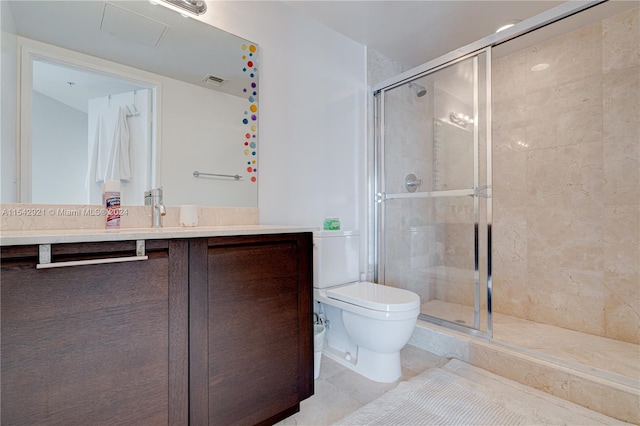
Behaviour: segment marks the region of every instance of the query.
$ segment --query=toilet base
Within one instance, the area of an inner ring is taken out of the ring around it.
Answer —
[[[358,347],[358,354],[349,354],[331,347],[324,347],[323,354],[329,358],[371,380],[382,383],[393,383],[402,377],[401,364],[400,351],[389,353],[376,353],[362,347]]]

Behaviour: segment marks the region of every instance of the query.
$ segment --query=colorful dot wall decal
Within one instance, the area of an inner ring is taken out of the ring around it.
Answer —
[[[247,87],[243,88],[242,93],[250,95],[247,98],[248,106],[244,113],[245,117],[242,120],[243,125],[250,125],[249,129],[252,133],[245,131],[243,135],[242,142],[243,151],[245,156],[257,156],[257,124],[258,118],[257,114],[258,109],[257,100],[257,74],[258,70],[257,59],[254,55],[257,51],[257,47],[252,44],[242,44],[241,48],[244,52],[249,51],[248,55],[243,52],[240,57],[243,62],[240,67],[245,74],[249,77]],[[257,161],[254,159],[247,162],[248,167],[246,169],[247,173],[254,174],[250,179],[252,183],[257,181]],[[251,143],[247,139],[252,139]]]

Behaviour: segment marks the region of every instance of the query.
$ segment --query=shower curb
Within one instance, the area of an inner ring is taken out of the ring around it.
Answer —
[[[620,420],[634,424],[640,424],[640,379],[624,378],[593,369],[568,366],[529,351],[477,336],[473,336],[444,327],[419,320],[409,344],[441,356],[458,359],[488,371]]]

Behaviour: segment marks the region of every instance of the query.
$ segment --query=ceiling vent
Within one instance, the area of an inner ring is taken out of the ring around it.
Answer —
[[[157,47],[165,34],[169,27],[165,24],[137,13],[109,3],[105,3],[100,29],[109,34],[120,38],[124,40],[131,41],[150,47]]]
[[[217,86],[221,86],[225,81],[223,78],[217,77],[213,75],[210,74],[206,76],[203,80],[206,84],[211,85]]]

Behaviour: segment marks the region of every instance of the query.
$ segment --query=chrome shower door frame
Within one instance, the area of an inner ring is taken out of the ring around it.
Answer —
[[[385,204],[388,200],[472,196],[473,200],[474,230],[474,328],[463,327],[455,323],[420,313],[420,318],[435,323],[462,330],[468,333],[492,336],[491,298],[492,294],[491,265],[491,225],[492,217],[491,194],[492,183],[491,160],[491,46],[487,47],[441,64],[391,85],[379,89],[374,92],[375,149],[374,151],[375,177],[374,181],[375,205],[373,210],[375,227],[374,232],[374,255],[375,263],[374,282],[385,283],[385,243]],[[473,135],[473,187],[465,189],[442,190],[421,192],[387,193],[385,186],[385,97],[387,91],[412,82],[417,79],[452,66],[467,59],[472,59],[474,72],[473,87],[474,110]],[[480,185],[479,155],[479,127],[478,118],[479,114],[478,57],[485,54],[485,107],[484,120],[486,128],[486,178],[484,184]],[[480,231],[479,198],[486,198],[486,225],[486,248],[487,323],[486,332],[480,329],[481,290],[480,281]]]

